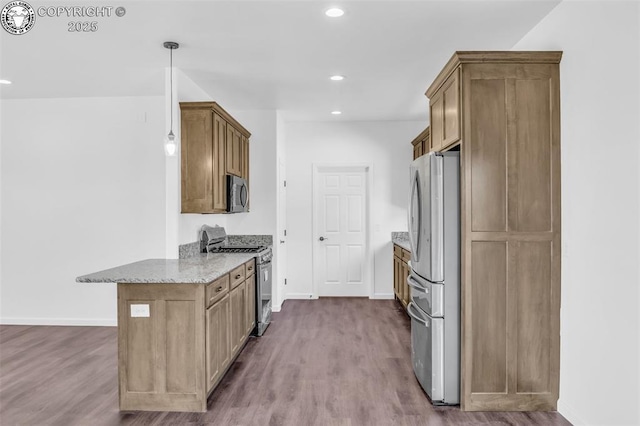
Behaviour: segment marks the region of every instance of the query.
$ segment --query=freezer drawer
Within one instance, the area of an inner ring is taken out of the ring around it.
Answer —
[[[432,283],[423,279],[412,272],[407,278],[407,284],[411,289],[411,298],[414,304],[421,308],[424,312],[433,317],[443,317],[445,312],[444,305],[444,291],[445,285],[440,283]]]
[[[412,363],[416,377],[434,405],[452,405],[459,404],[460,398],[460,360],[459,337],[459,321],[455,318],[432,318],[423,311],[412,301],[408,306],[407,311],[411,318]]]
[[[411,302],[408,306],[407,310],[411,320],[411,341],[412,361],[414,372],[418,381],[424,390],[428,395],[434,404],[442,403],[444,399],[444,319],[440,318],[432,318],[425,314]]]

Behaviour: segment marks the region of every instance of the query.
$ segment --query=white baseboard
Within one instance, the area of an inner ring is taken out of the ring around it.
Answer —
[[[394,299],[395,296],[394,293],[374,293],[374,295],[369,299],[382,299],[386,300],[390,299]]]
[[[280,312],[281,310],[281,306],[283,305],[275,305],[277,306],[272,306],[272,312]]]
[[[67,318],[8,318],[0,318],[0,324],[5,325],[25,325],[58,326],[117,326],[117,319],[89,319]]]
[[[286,299],[300,299],[307,300],[314,299],[313,295],[309,293],[287,293],[286,295]]]
[[[576,414],[576,410],[566,404],[565,405],[561,399],[558,402],[558,412],[566,419],[575,426],[585,426],[589,424],[582,419]]]

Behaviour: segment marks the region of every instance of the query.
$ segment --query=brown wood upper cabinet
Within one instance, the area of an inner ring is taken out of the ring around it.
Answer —
[[[460,91],[459,89],[460,85],[459,70],[455,70],[448,77],[432,94],[426,94],[430,99],[430,112],[431,142],[430,147],[425,151],[442,151],[460,140],[461,134]]]
[[[227,180],[226,175],[230,174],[245,178],[248,183],[249,173],[249,132],[227,112],[215,102],[180,102],[181,112],[181,213],[225,213],[227,208],[227,196],[226,192]]]
[[[456,52],[427,91],[431,106],[432,149],[448,149],[460,139],[461,259],[461,406],[462,410],[509,411],[555,410],[559,393],[561,216],[560,205],[560,115],[559,68],[562,52],[507,52]]]
[[[413,158],[414,160],[419,157],[429,152],[430,150],[430,128],[428,125],[425,130],[424,130],[411,142],[413,146]]]

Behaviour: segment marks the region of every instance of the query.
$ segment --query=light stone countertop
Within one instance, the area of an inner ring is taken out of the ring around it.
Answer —
[[[396,244],[401,247],[408,251],[411,251],[410,243],[408,238],[408,232],[392,232],[392,243]]]
[[[199,254],[192,257],[181,259],[148,259],[77,277],[76,281],[82,283],[148,283],[171,284],[175,283],[196,284],[205,284],[213,281],[255,257],[255,253],[212,253],[208,254]]]

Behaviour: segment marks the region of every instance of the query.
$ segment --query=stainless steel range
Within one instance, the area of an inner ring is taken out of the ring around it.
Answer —
[[[256,327],[251,334],[262,336],[270,322],[272,313],[272,247],[265,245],[229,245],[226,232],[223,227],[211,227],[204,224],[200,230],[200,251],[204,253],[255,253],[257,270],[256,307]]]

